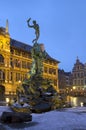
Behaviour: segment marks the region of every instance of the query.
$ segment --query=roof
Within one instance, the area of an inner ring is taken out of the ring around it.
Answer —
[[[11,46],[25,51],[30,52],[32,48],[33,47],[29,45],[16,40],[12,39],[11,38],[10,44],[11,42]]]
[[[12,47],[14,47],[20,49],[24,51],[31,52],[32,46],[22,42],[15,40],[11,38],[11,41],[10,42]],[[60,63],[60,62],[53,58],[47,53],[47,59],[52,60],[58,63]]]

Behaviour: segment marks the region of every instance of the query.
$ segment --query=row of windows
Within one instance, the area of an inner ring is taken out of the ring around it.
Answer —
[[[11,48],[11,54],[17,55],[20,56],[27,58],[31,58],[31,53],[25,52],[26,51],[22,51],[15,49]],[[47,61],[46,59],[45,63],[48,63],[53,65],[57,65],[57,63],[52,61]]]
[[[86,79],[85,82],[82,78],[82,80],[75,80],[73,81],[73,85],[82,85],[86,84]]]
[[[44,67],[44,73],[47,73],[56,75],[56,69]]]
[[[31,63],[24,61],[19,60],[21,59],[16,59],[10,58],[10,64],[12,68],[17,67],[19,68],[30,69],[31,65]],[[56,69],[50,68],[49,69],[49,74],[53,74],[56,75]],[[4,64],[4,58],[1,54],[0,57],[0,63],[2,63],[3,62]],[[47,73],[48,72],[48,68],[46,67],[44,67],[44,72]]]
[[[25,74],[21,75],[20,73],[16,73],[16,81],[22,81],[27,78],[27,74]]]
[[[74,69],[75,70],[77,71],[80,70],[84,69],[84,66],[78,65],[79,66],[75,66]]]
[[[27,58],[31,58],[31,54],[30,53],[18,50],[13,50],[15,49],[11,48],[11,54],[12,54],[20,56]]]
[[[11,57],[10,64],[12,68],[17,67],[19,68],[30,69],[31,65],[31,63],[30,62],[22,61],[18,59],[12,59]]]
[[[13,73],[13,72],[7,72],[7,81],[11,81],[14,80],[14,77],[15,77],[15,81],[23,81],[27,77],[27,74]],[[5,81],[5,73],[3,71],[0,70],[0,80],[4,80]],[[13,76],[15,76],[13,77]]]
[[[11,57],[10,64],[12,68],[16,67],[20,68],[29,69],[31,68],[31,63],[30,62],[22,61],[18,60],[20,59],[12,59]],[[56,69],[44,67],[44,72],[47,73],[51,74],[56,75]]]
[[[46,60],[45,59],[45,63],[48,64],[56,66],[57,64],[57,63],[52,61]]]
[[[18,81],[16,82],[22,81],[27,78],[27,74],[15,73],[11,72],[7,72],[7,81],[13,81],[15,76],[15,81]],[[0,80],[5,80],[5,76],[4,72],[0,70]],[[57,80],[55,80],[53,81],[55,86],[57,86]]]
[[[15,66],[16,67],[23,68],[26,69],[24,68],[30,69],[31,65],[31,63],[24,61],[20,61],[19,59],[15,59],[13,62],[11,58],[11,63],[10,63],[12,68],[13,67]],[[44,72],[47,73],[56,75],[56,69],[44,67]]]
[[[80,73],[75,73],[73,74],[73,78],[80,78],[81,76],[81,78],[86,75],[82,72]]]
[[[28,75],[26,74],[21,76],[21,74],[20,73],[16,73],[16,81],[22,80]],[[7,72],[7,80],[13,80],[13,72]],[[6,79],[5,78],[5,74],[1,69],[0,71],[0,80]]]

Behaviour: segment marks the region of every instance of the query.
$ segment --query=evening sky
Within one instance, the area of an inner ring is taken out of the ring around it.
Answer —
[[[44,43],[46,51],[48,52],[50,56],[51,56],[62,63],[59,64],[59,68],[63,69],[66,71],[72,71],[72,69],[77,57],[78,55],[78,57],[82,63],[86,63],[86,0],[0,0],[0,26],[6,27],[6,19],[8,19],[9,23],[9,31],[11,38],[28,44],[33,45],[32,41],[35,37],[35,30],[27,27],[27,19],[31,17],[32,18],[30,22],[31,25],[33,20],[36,20],[40,27],[40,37],[38,41],[40,43]]]

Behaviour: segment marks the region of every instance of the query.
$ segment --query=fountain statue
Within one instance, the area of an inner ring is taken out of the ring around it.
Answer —
[[[49,111],[49,110],[58,108],[58,107],[60,103],[59,99],[58,98],[58,94],[56,90],[54,89],[52,80],[44,78],[43,75],[43,70],[44,72],[43,67],[44,69],[43,63],[47,58],[47,54],[44,48],[44,44],[39,44],[38,41],[40,33],[39,29],[39,25],[35,22],[37,21],[33,21],[33,25],[30,25],[30,21],[31,19],[30,17],[27,21],[28,27],[30,28],[34,28],[35,30],[35,32],[36,38],[32,41],[33,45],[31,52],[32,60],[32,65],[29,72],[27,74],[27,79],[24,80],[20,86],[18,86],[16,90],[18,102],[20,103],[20,99],[23,97],[24,97],[24,101],[25,103],[25,99],[31,107],[32,109],[32,111],[37,112]]]
[[[28,25],[28,27],[34,28],[35,29],[35,33],[36,37],[32,42],[34,43],[33,46],[31,53],[32,55],[32,65],[31,69],[28,75],[28,77],[30,73],[30,76],[32,76],[36,74],[36,75],[40,75],[40,77],[43,73],[43,62],[46,58],[46,54],[47,54],[45,50],[44,49],[44,45],[42,44],[38,44],[38,41],[37,43],[40,34],[39,27],[39,25],[35,22],[37,21],[33,20],[33,25],[30,25],[29,23],[31,19],[30,17],[27,21]]]

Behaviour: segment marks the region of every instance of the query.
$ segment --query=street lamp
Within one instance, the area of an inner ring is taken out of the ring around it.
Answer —
[[[7,107],[10,101],[9,97],[8,99],[7,97],[6,99]]]
[[[21,81],[21,80],[18,81],[20,85]]]
[[[77,89],[75,88],[77,87],[73,86],[73,90]]]

